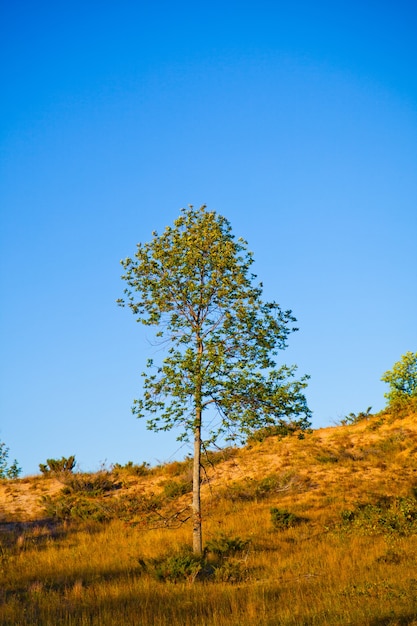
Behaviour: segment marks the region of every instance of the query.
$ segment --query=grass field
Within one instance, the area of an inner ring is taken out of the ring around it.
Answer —
[[[210,456],[203,488],[205,558],[200,562],[190,554],[191,529],[189,517],[190,461],[178,462],[154,468],[132,465],[87,475],[38,476],[0,483],[0,625],[5,626],[55,626],[59,625],[136,626],[262,626],[341,625],[364,626],[417,624],[417,414],[411,410],[400,415],[381,414],[367,417],[350,424],[314,431],[304,437],[271,437],[239,449],[229,449]]]

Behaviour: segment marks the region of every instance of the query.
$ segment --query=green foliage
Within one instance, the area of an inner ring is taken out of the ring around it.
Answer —
[[[202,552],[200,491],[201,475],[201,452],[222,435],[233,441],[237,438],[243,440],[262,427],[298,420],[301,428],[309,428],[311,415],[304,394],[309,376],[295,380],[296,366],[277,366],[275,358],[279,351],[286,348],[289,334],[297,329],[292,325],[296,321],[291,311],[282,311],[278,303],[262,301],[262,284],[254,285],[256,276],[250,272],[254,259],[244,239],[236,240],[226,219],[203,206],[199,210],[191,206],[182,210],[180,217],[160,235],[154,231],[152,242],[137,245],[135,257],[123,260],[126,299],[117,301],[122,306],[128,306],[139,322],[157,328],[156,338],[168,349],[160,365],[155,366],[151,358],[148,362],[148,371],[143,373],[143,396],[134,401],[133,412],[138,418],[147,417],[147,428],[158,431],[181,427],[180,440],[188,439],[192,434],[194,441],[193,504],[193,534],[195,552]],[[217,412],[218,418],[203,424],[203,414],[208,408]]]
[[[417,354],[409,351],[401,357],[401,360],[395,363],[392,369],[384,373],[380,380],[389,384],[390,388],[389,392],[385,393],[384,396],[388,401],[388,405],[392,408],[399,408],[411,400],[417,398]]]
[[[345,530],[354,530],[359,531],[365,534],[376,534],[383,533],[405,535],[417,533],[417,508],[416,489],[409,496],[403,497],[385,497],[379,498],[375,503],[360,503],[352,510],[345,510],[341,512],[342,526]]]
[[[154,495],[144,496],[132,495],[128,493],[123,494],[115,498],[108,498],[109,492],[73,491],[65,488],[53,496],[42,496],[42,502],[46,515],[57,520],[75,520],[105,522],[115,519],[119,519],[128,522],[132,521],[145,523],[151,521],[150,517],[161,507],[162,499]]]
[[[206,564],[203,557],[193,554],[188,547],[184,547],[178,554],[169,555],[160,559],[155,559],[150,563],[153,567],[153,573],[156,579],[163,582],[177,582],[187,580],[191,582],[195,580],[198,574],[202,571]]]
[[[19,477],[21,470],[16,459],[15,459],[10,466],[8,462],[9,456],[9,449],[4,442],[0,441],[0,479],[15,479]]]
[[[288,335],[296,329],[291,326],[295,319],[290,311],[283,312],[278,304],[262,302],[262,285],[253,286],[255,276],[249,272],[254,259],[243,239],[235,240],[227,220],[214,212],[210,212],[204,207],[184,209],[172,228],[168,226],[162,235],[155,233],[152,242],[138,245],[135,257],[124,260],[127,305],[142,324],[158,326],[157,336],[169,345],[167,356],[157,368],[149,361],[149,373],[144,373],[144,397],[135,401],[134,412],[138,417],[148,416],[148,427],[155,430],[167,430],[178,424],[183,427],[182,437],[187,437],[195,428],[196,408],[216,407],[221,417],[208,433],[207,444],[221,434],[249,434],[259,427],[304,415],[308,423],[310,415],[303,392],[307,384],[307,376],[294,381],[295,367],[277,367],[273,356],[286,347]]]
[[[369,418],[371,414],[372,407],[367,407],[366,411],[362,411],[357,414],[356,414],[352,412],[340,420],[340,423],[343,425],[355,424],[360,422]]]
[[[292,513],[285,509],[281,509],[274,507],[270,508],[271,520],[274,528],[278,530],[283,530],[294,526],[301,520],[296,515]]]
[[[247,578],[247,569],[241,562],[232,559],[247,549],[249,542],[237,537],[232,538],[222,534],[208,542],[204,550],[204,555],[195,555],[188,546],[183,546],[177,553],[150,560],[149,567],[145,564],[145,569],[152,572],[156,579],[163,582],[202,581],[224,582],[233,583],[241,582]]]
[[[220,534],[207,541],[205,550],[207,553],[211,553],[219,557],[224,557],[236,554],[236,553],[241,552],[247,548],[249,542],[238,537],[230,537],[221,532]]]
[[[146,461],[139,465],[134,463],[131,460],[124,465],[118,463],[114,464],[112,468],[116,474],[124,473],[128,475],[137,476],[143,476],[147,475],[150,471],[150,466]]]
[[[70,473],[74,470],[76,463],[75,456],[73,455],[67,458],[63,457],[60,459],[47,459],[46,464],[39,464],[39,468],[42,474],[51,474]]]
[[[64,493],[82,493],[87,494],[92,497],[95,497],[119,488],[120,484],[115,482],[110,472],[105,471],[101,471],[94,474],[71,474],[65,477],[64,481],[65,487],[63,490]]]
[[[169,480],[164,483],[163,488],[163,494],[166,499],[173,499],[183,495],[192,491],[192,480],[179,480],[177,481],[173,480]]]

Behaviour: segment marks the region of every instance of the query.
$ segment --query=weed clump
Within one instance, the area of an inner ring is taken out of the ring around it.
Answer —
[[[295,526],[302,520],[293,513],[285,509],[280,509],[273,506],[270,510],[271,519],[273,527],[278,530],[282,530],[290,528]]]

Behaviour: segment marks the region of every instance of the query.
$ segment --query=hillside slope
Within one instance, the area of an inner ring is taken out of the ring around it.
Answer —
[[[407,495],[417,479],[417,416],[413,411],[397,417],[385,413],[367,417],[354,424],[329,427],[316,430],[300,439],[295,436],[281,438],[273,437],[239,448],[232,448],[213,454],[206,460],[202,491],[203,505],[210,507],[220,498],[234,500],[256,497],[256,486],[264,480],[264,489],[268,491],[267,478],[271,483],[269,491],[278,495],[283,504],[296,501],[298,506],[310,509],[314,518],[323,522],[339,507],[347,507],[376,495],[395,496]],[[46,516],[41,496],[54,496],[65,487],[65,477],[43,476],[39,475],[11,481],[0,481],[0,521],[19,521],[41,519]],[[188,483],[191,477],[190,462],[186,460],[156,467],[137,476],[132,472],[120,470],[112,475],[122,479],[114,493],[107,493],[105,497],[119,499],[126,496],[142,498],[150,494],[164,498],[167,482],[172,488],[166,499],[178,501],[173,483]],[[180,506],[186,506],[189,495],[180,497]]]
[[[191,463],[189,459],[152,468],[130,464],[94,474],[67,474],[60,477],[40,476],[0,482],[0,625],[5,626],[70,626],[87,624],[97,626],[417,626],[417,414],[411,410],[400,415],[378,414],[353,424],[317,430],[302,437],[271,437],[246,446],[209,454],[204,466],[203,513],[204,560],[196,560],[191,553],[190,489]]]

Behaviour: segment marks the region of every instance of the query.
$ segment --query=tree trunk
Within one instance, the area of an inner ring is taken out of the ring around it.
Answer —
[[[202,555],[202,531],[201,508],[200,491],[201,459],[201,408],[197,408],[196,413],[196,424],[194,432],[194,449],[193,472],[193,502],[192,506],[193,512],[193,554]]]

